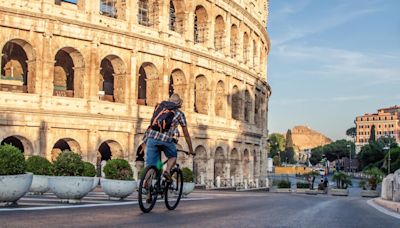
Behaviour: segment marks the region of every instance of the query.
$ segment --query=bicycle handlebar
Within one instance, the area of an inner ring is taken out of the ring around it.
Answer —
[[[189,155],[189,152],[184,150],[177,149],[177,152],[181,152],[187,154],[185,155]],[[197,155],[195,153],[194,152],[193,156]]]

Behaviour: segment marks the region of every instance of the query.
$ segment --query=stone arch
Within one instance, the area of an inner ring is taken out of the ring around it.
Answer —
[[[113,158],[121,158],[121,160],[124,156],[123,149],[120,143],[117,142],[113,140],[107,140],[103,142],[102,142],[98,148],[98,151],[101,157],[100,158],[101,161],[105,161],[109,160]]]
[[[202,44],[206,43],[207,39],[208,29],[208,15],[206,10],[202,5],[198,5],[195,10],[194,17],[194,43],[198,43]]]
[[[260,122],[260,99],[259,94],[258,96],[256,92],[255,97],[255,101],[254,116],[254,120],[257,127]]]
[[[225,41],[224,43],[225,31],[225,23],[223,17],[220,15],[218,15],[215,20],[215,25],[214,42],[214,46],[216,51],[222,51],[224,47]]]
[[[7,91],[27,93],[35,93],[36,83],[35,85],[36,62],[36,54],[34,49],[31,44],[21,39],[13,39],[7,42],[6,42],[2,49],[0,61],[0,75],[2,75],[2,78],[0,78],[0,91]]]
[[[10,144],[17,148],[21,150],[22,153],[29,156],[29,155],[33,155],[34,152],[32,143],[26,138],[22,136],[18,135],[13,135],[6,137],[2,140],[0,144],[2,145],[6,144]]]
[[[170,0],[169,9],[169,29],[178,33],[182,35],[184,32],[185,11],[185,4],[184,0]]]
[[[214,183],[216,187],[217,185],[216,181],[218,176],[223,180],[225,181],[227,180],[224,180],[226,175],[225,172],[225,156],[224,151],[222,147],[217,147],[215,152],[214,161]]]
[[[63,152],[65,150],[69,150],[79,154],[81,154],[81,148],[78,142],[75,140],[71,138],[63,138],[58,140],[57,140],[55,144],[53,146],[51,153],[51,161],[55,161],[59,154]]]
[[[185,100],[186,102],[186,92],[187,84],[185,75],[183,71],[179,69],[174,69],[171,74],[170,76],[169,89],[169,96],[170,96],[174,93],[178,94],[184,102]]]
[[[231,27],[230,47],[231,58],[236,58],[238,54],[238,44],[239,46],[238,40],[238,36],[239,34],[237,26],[234,23]]]
[[[157,104],[159,95],[158,96],[160,90],[159,85],[159,72],[156,67],[153,63],[146,62],[141,65],[139,69],[138,86],[138,104],[143,105],[155,106]]]
[[[233,176],[235,180],[238,180],[240,177],[240,162],[239,153],[237,149],[235,148],[234,147],[231,151],[230,160],[230,175],[231,179]]]
[[[250,52],[249,43],[249,35],[245,31],[243,38],[243,61],[246,65],[248,63],[249,59],[249,50]]]
[[[219,80],[216,87],[215,108],[215,113],[217,116],[224,117],[225,113],[225,106],[226,102],[225,87],[224,83],[221,79],[220,82]]]
[[[195,178],[195,182],[198,184],[205,184],[205,183],[207,176],[207,152],[205,147],[201,145],[200,145],[196,147],[195,151],[196,155],[193,160],[193,171]]]
[[[243,177],[244,179],[248,179],[250,176],[250,154],[248,150],[249,149],[245,149],[243,153],[242,162],[243,173]]]
[[[84,90],[83,92],[85,64],[84,59],[82,55],[77,49],[70,47],[64,47],[57,51],[55,58],[54,70],[53,83],[53,96],[59,96],[74,97],[83,98]]]
[[[241,101],[242,101],[240,93],[239,88],[235,85],[232,90],[232,107],[231,105],[232,113],[232,118],[238,120],[240,119],[240,112],[242,105],[241,106]]]
[[[247,90],[245,90],[245,97],[244,114],[244,118],[246,122],[250,122],[252,106],[252,102],[250,92]]]
[[[195,78],[194,96],[194,101],[195,99],[194,107],[194,111],[198,113],[204,114],[208,114],[208,82],[205,76],[204,75],[200,75]]]
[[[115,55],[108,55],[103,58],[100,64],[100,73],[99,88],[101,92],[101,99],[107,101],[113,102],[124,103],[125,102],[126,72],[126,66],[123,60],[119,57]]]

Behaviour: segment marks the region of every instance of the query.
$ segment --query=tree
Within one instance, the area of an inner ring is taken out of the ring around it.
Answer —
[[[358,158],[360,165],[361,169],[366,169],[374,167],[381,168],[383,164],[383,160],[385,155],[382,145],[377,142],[372,141],[368,144],[363,146],[361,149],[360,153],[358,154]]]
[[[279,155],[280,152],[285,150],[285,146],[286,142],[285,137],[281,134],[277,133],[274,133],[269,135],[269,147],[270,151],[269,152],[269,157],[273,158],[276,155],[280,156]]]
[[[376,141],[375,129],[375,125],[372,125],[370,135],[369,142],[373,142]]]
[[[291,131],[290,129],[287,131],[286,138],[285,152],[283,157],[281,157],[281,161],[285,161],[287,163],[293,164],[296,162],[294,158],[295,153],[293,143]]]
[[[322,154],[323,156],[323,147],[317,147],[311,150],[311,155],[310,160],[309,158],[311,164],[314,165],[318,164],[322,159],[323,158]]]
[[[346,130],[346,135],[352,138],[354,138],[356,135],[356,127],[352,127]]]
[[[277,156],[276,154],[273,158],[274,167],[275,166],[280,166],[280,162],[278,154]]]

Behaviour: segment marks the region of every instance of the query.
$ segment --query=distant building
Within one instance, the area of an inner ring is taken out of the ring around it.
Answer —
[[[379,109],[377,113],[371,114],[365,114],[362,116],[358,116],[355,121],[356,127],[356,146],[360,149],[362,145],[367,144],[371,136],[371,132],[372,126],[375,126],[375,135],[376,139],[386,136],[395,138],[397,143],[400,143],[400,121],[399,123],[400,115],[400,106],[397,105],[392,107]]]

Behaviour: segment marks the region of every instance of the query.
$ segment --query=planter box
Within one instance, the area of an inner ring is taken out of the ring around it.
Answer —
[[[305,193],[311,195],[323,194],[325,193],[321,190],[313,189],[314,190],[306,189]]]
[[[364,197],[374,197],[372,198],[378,197],[380,196],[379,192],[375,190],[362,190],[361,192],[361,196]]]
[[[100,178],[98,177],[93,177],[94,182],[93,183],[91,191],[93,191],[99,184]]]
[[[190,183],[188,182],[184,182],[183,185],[182,194],[185,196],[189,194],[193,191],[195,187],[195,183],[191,182]]]
[[[82,198],[88,194],[91,190],[94,182],[93,177],[67,176],[57,176],[55,177],[49,177],[49,185],[50,189],[58,198],[62,199],[62,202],[71,203],[79,203]]]
[[[33,173],[27,173],[29,174],[13,175],[4,175],[0,176],[0,202],[10,202],[14,203],[27,193],[31,185],[33,177]]]
[[[310,189],[305,188],[298,188],[294,191],[297,193],[307,193],[305,192]]]
[[[291,193],[291,189],[289,188],[277,188],[275,191],[275,192],[280,193]]]
[[[132,194],[137,188],[137,181],[119,180],[106,179],[102,178],[101,181],[101,185],[103,190],[108,196],[118,198],[122,200]]]
[[[332,189],[331,190],[331,195],[336,196],[348,196],[349,192],[349,190],[347,189],[338,189],[334,188]]]
[[[33,175],[33,178],[31,186],[29,190],[29,192],[33,192],[35,194],[42,194],[48,191],[49,189],[48,178],[50,177],[43,175]]]

